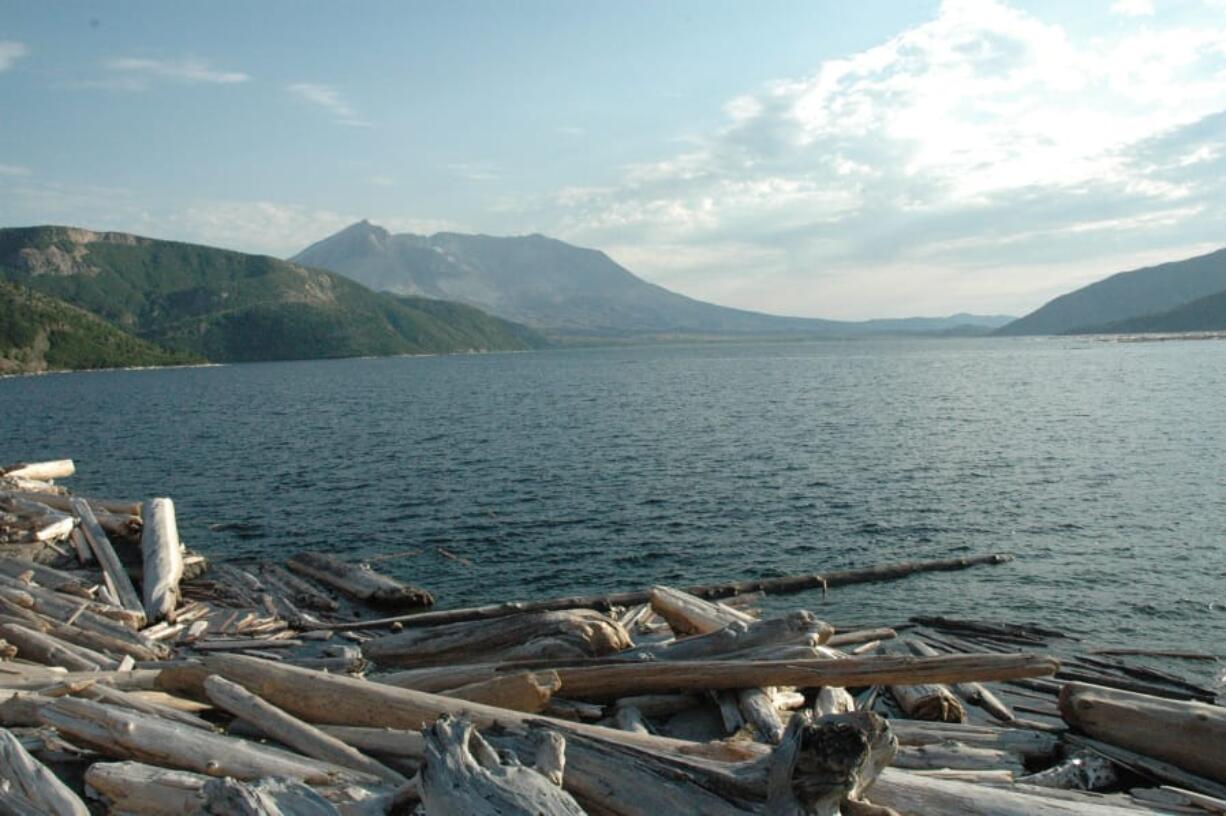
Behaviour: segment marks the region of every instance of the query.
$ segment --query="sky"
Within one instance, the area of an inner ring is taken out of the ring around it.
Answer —
[[[285,257],[363,217],[397,232],[541,233],[604,251],[643,278],[703,300],[773,313],[846,319],[959,312],[1023,314],[1059,294],[1115,272],[1226,247],[1226,0],[958,0],[561,2],[221,0],[199,3],[0,0],[0,226],[58,223],[190,241]]]

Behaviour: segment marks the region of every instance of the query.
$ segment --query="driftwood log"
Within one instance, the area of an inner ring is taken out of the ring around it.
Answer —
[[[374,571],[364,566],[343,561],[329,554],[316,552],[302,552],[294,554],[286,563],[291,570],[333,588],[350,597],[367,602],[373,606],[402,609],[427,607],[435,603],[432,595],[425,590],[404,584]]]
[[[138,629],[146,621],[144,608],[127,571],[120,561],[110,541],[98,521],[91,506],[82,499],[73,498],[71,503],[74,511],[81,523],[81,529],[97,562],[103,571],[106,587],[122,608],[139,616]]]
[[[182,578],[184,566],[183,550],[178,531],[174,504],[169,498],[154,498],[144,504],[144,525],[141,533],[143,608],[150,623],[171,617],[180,600],[179,584]]]
[[[0,787],[0,809],[7,805],[16,813],[49,814],[56,816],[89,816],[89,811],[84,802],[51,771],[28,753],[17,738],[6,729],[0,728],[0,781],[8,784]],[[29,810],[23,810],[27,802],[34,807]]]

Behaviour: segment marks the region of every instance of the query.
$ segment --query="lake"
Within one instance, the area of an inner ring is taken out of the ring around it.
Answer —
[[[894,624],[918,613],[1036,622],[1086,634],[1098,643],[1218,651],[1226,610],[1226,345],[1221,342],[1112,343],[1086,339],[894,339],[835,342],[678,345],[513,354],[274,363],[187,369],[85,373],[0,380],[0,461],[70,457],[79,465],[71,485],[78,493],[128,498],[171,495],[186,544],[214,557],[282,557],[304,547],[356,558],[417,549],[378,566],[435,591],[441,606],[638,587],[653,582],[684,584],[995,551],[1017,555],[1010,565],[950,573],[773,599],[774,607],[808,606],[837,623]]]

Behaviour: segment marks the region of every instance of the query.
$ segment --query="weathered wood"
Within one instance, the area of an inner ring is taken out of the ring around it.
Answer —
[[[1046,789],[1021,786],[999,787],[922,775],[900,769],[886,768],[867,791],[867,797],[874,804],[889,807],[906,816],[1138,816],[1135,808],[1103,803],[1102,797],[1089,793],[1056,798],[1046,796]]]
[[[179,538],[174,503],[168,498],[154,498],[144,504],[144,524],[141,535],[143,607],[148,621],[152,622],[171,618],[180,600],[179,584],[183,574],[183,548]]]
[[[238,684],[213,674],[204,681],[205,690],[212,702],[233,715],[247,720],[278,741],[301,752],[307,756],[376,777],[397,786],[405,784],[407,780],[399,773],[372,759],[336,738],[270,704]]]
[[[992,692],[980,683],[959,683],[950,685],[951,690],[966,702],[979,706],[996,719],[1005,722],[1010,722],[1015,719],[1013,712]],[[937,656],[942,653],[920,640],[912,639],[907,642],[914,654],[922,656]]]
[[[99,565],[102,569],[107,588],[119,602],[121,607],[131,612],[140,614],[143,618],[145,614],[141,601],[126,570],[121,563],[104,531],[99,524],[91,506],[83,500],[74,498],[71,503],[74,511],[80,521],[82,530]]]
[[[17,647],[19,655],[26,659],[33,660],[49,666],[61,666],[69,670],[88,671],[104,668],[116,668],[117,662],[104,656],[88,652],[80,647],[15,623],[1,623],[0,628],[0,636]]]
[[[81,599],[77,599],[37,587],[21,585],[6,576],[0,575],[0,608],[5,607],[6,601],[32,610],[48,618],[83,629],[109,636],[114,639],[114,647],[107,647],[111,652],[120,650],[138,659],[146,659],[150,654],[161,655],[166,653],[165,647],[140,634],[124,624],[100,613],[101,605],[84,603]]]
[[[424,762],[420,770],[419,785],[423,805],[430,816],[498,816],[502,814],[533,814],[539,816],[585,816],[585,812],[571,796],[546,774],[561,774],[562,746],[557,742],[544,743],[549,757],[543,762],[545,774],[520,764],[508,764],[489,746],[468,721],[443,716],[426,731]]]
[[[712,659],[764,647],[814,642],[818,644],[825,643],[833,631],[832,627],[807,611],[799,610],[783,616],[764,620],[734,621],[706,634],[682,638],[664,643],[641,646],[621,653],[619,657],[649,656],[663,660],[679,660]]]
[[[206,816],[340,816],[340,812],[318,792],[298,781],[287,779],[261,779],[250,782],[225,778],[208,780],[201,788],[202,803],[200,813]]]
[[[1174,701],[1140,694],[1078,684],[1066,684],[1060,695],[1060,711],[1066,722],[1092,738],[1171,763],[1192,773],[1226,784],[1226,708],[1194,702]]]
[[[51,816],[89,816],[89,810],[81,799],[45,766],[28,753],[17,738],[6,729],[0,727],[0,779],[7,781],[18,795],[25,798],[38,809],[33,813],[42,813]]]
[[[762,688],[739,689],[736,698],[743,718],[753,729],[759,740],[770,745],[778,744],[784,735],[785,726],[773,702],[771,692]]]
[[[378,573],[364,566],[348,563],[326,553],[302,552],[294,555],[287,561],[287,566],[293,571],[336,589],[349,596],[377,606],[396,608],[418,608],[431,606],[434,601],[430,593],[422,589],[410,586]]]
[[[562,642],[560,657],[609,655],[632,646],[629,636],[617,622],[598,612],[587,610],[566,610],[513,616],[494,621],[450,624],[422,629],[412,629],[375,639],[362,645],[363,656],[382,665],[412,666],[474,662],[505,654],[536,639],[549,638]]]
[[[502,708],[531,713],[546,710],[554,692],[561,688],[561,680],[556,672],[547,670],[542,672],[526,672],[501,676],[487,681],[470,684],[443,691],[444,695],[460,699],[478,702]]]
[[[839,816],[842,803],[848,800],[860,801],[867,789],[890,762],[897,748],[897,744],[884,720],[871,713],[860,712],[815,719],[804,713],[792,717],[777,749],[771,754],[767,775],[767,794],[766,811],[774,816]]]
[[[1064,736],[1064,740],[1067,744],[1076,748],[1086,748],[1141,776],[1198,792],[1213,797],[1226,799],[1226,786],[1216,781],[1190,772],[1176,765],[1101,741],[1071,733]]]
[[[1067,754],[1060,763],[1034,774],[1017,776],[1018,783],[1063,789],[1093,791],[1112,789],[1117,788],[1121,781],[1121,776],[1113,762],[1087,749]]]
[[[85,598],[91,598],[88,585],[75,575],[26,559],[11,557],[1,557],[0,562],[0,572],[13,578],[19,578],[24,574],[29,574],[35,583],[48,589]]]
[[[214,728],[210,723],[191,713],[140,698],[132,693],[113,688],[103,683],[94,683],[76,695],[82,697],[112,705],[129,708],[153,716],[157,716],[198,729],[211,732]]]
[[[161,671],[140,669],[128,671],[53,672],[45,669],[36,673],[24,673],[12,675],[0,673],[0,689],[27,691],[41,689],[52,683],[61,682],[74,682],[80,680],[90,680],[104,683],[123,690],[151,690]]]
[[[138,762],[97,762],[90,765],[85,774],[85,784],[105,801],[113,813],[135,816],[174,816],[199,813],[206,802],[202,790],[211,777],[187,771],[167,769]]]
[[[0,476],[17,479],[27,479],[41,481],[49,481],[54,479],[71,477],[75,472],[75,463],[70,459],[15,464],[0,470]]]
[[[734,622],[749,623],[755,621],[754,617],[731,607],[705,600],[686,592],[663,586],[656,586],[651,589],[650,602],[653,611],[667,622],[674,633],[680,636],[708,634],[717,631]]]
[[[840,632],[835,633],[823,644],[832,647],[839,647],[876,641],[893,639],[897,637],[897,632],[893,628],[878,628]]]
[[[940,684],[906,684],[898,685],[890,684],[890,692],[905,713],[914,719],[960,723],[966,721],[966,711],[950,689]],[[906,641],[889,644],[883,644],[879,651],[883,654],[911,654]]]
[[[1019,755],[1006,751],[988,748],[969,746],[959,742],[948,741],[916,746],[901,746],[891,766],[905,769],[918,770],[944,769],[963,770],[1005,770],[1014,775],[1025,774],[1024,763]]]
[[[793,592],[825,586],[830,587],[896,579],[923,572],[959,570],[981,565],[1008,563],[1013,557],[1002,553],[970,557],[914,562],[905,562],[818,574],[807,574],[760,580],[698,585],[686,588],[686,592],[708,600],[729,597],[752,591],[762,591],[778,593]],[[403,626],[430,626],[446,623],[497,618],[512,614],[578,608],[606,610],[616,606],[624,607],[650,601],[651,590],[634,591],[530,601],[508,602],[468,608],[404,615],[364,621],[321,624],[320,628],[338,630],[371,628],[399,623]]]
[[[240,779],[256,779],[263,776],[281,776],[321,784],[347,779],[362,781],[370,778],[329,763],[303,757],[247,741],[200,731],[154,716],[86,700],[63,698],[41,708],[38,714],[43,723],[55,728],[68,740],[94,749],[107,756],[135,760],[217,776],[230,776]]]
[[[1018,728],[1009,728],[964,724],[954,724],[896,719],[891,721],[892,730],[902,746],[920,746],[952,741],[973,747],[1012,752],[1026,759],[1047,760],[1056,753],[1060,738],[1051,733]]]

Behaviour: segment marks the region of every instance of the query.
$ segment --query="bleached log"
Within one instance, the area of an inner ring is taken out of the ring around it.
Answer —
[[[958,742],[948,741],[916,746],[901,746],[891,765],[895,767],[914,770],[948,769],[955,770],[1004,770],[1016,776],[1024,774],[1025,769],[1021,759],[1017,754],[995,749],[968,746]]]
[[[486,704],[502,708],[531,713],[543,711],[548,705],[552,696],[562,685],[557,672],[547,670],[540,672],[528,672],[506,675],[482,682],[462,686],[442,692],[447,696]]]
[[[617,652],[632,646],[629,636],[617,622],[599,613],[588,610],[569,610],[512,616],[494,621],[453,624],[422,629],[412,629],[366,642],[362,648],[363,656],[384,665],[410,666],[472,662],[484,660],[539,638],[561,638],[574,646],[580,655],[599,656]]]
[[[927,684],[912,684],[890,685],[889,691],[906,714],[913,719],[960,723],[966,721],[966,711],[952,691],[942,684],[929,683]],[[899,655],[911,653],[905,641],[897,644],[884,644],[879,652],[883,654]]]
[[[614,727],[624,731],[646,734],[650,732],[643,715],[638,709],[632,706],[619,706],[614,710],[613,723]]]
[[[206,802],[202,790],[211,777],[187,771],[167,769],[133,761],[119,762],[94,762],[85,772],[85,781],[88,788],[105,801],[111,812],[133,816],[174,816],[199,813]]]
[[[214,729],[211,724],[192,713],[141,698],[132,693],[113,688],[103,683],[95,683],[76,695],[82,697],[108,704],[127,708],[153,716],[158,716],[194,728],[210,732]]]
[[[12,791],[32,803],[37,809],[32,812],[59,816],[89,816],[89,811],[84,802],[53,773],[28,753],[17,738],[6,729],[0,727],[0,778],[12,785]],[[0,803],[6,795],[0,791]]]
[[[1059,737],[1051,733],[1018,728],[1005,728],[965,724],[954,724],[898,719],[890,721],[892,729],[902,746],[921,746],[953,741],[973,747],[1007,751],[1026,759],[1047,760],[1056,753],[1059,743]]]
[[[59,620],[41,615],[31,609],[25,608],[6,602],[6,598],[0,596],[0,619],[8,618],[27,627],[106,656],[108,663],[113,661],[110,655],[117,654],[138,657],[144,660],[153,660],[163,654],[143,647],[139,644],[107,634],[60,622]],[[117,668],[113,665],[108,668]]]
[[[74,513],[72,502],[74,498],[79,498],[89,503],[101,520],[103,513],[116,516],[135,517],[138,522],[142,506],[139,502],[135,502],[79,497],[60,494],[48,494],[40,492],[23,492],[19,489],[9,490],[0,485],[0,498],[21,499],[40,502],[62,513]]]
[[[867,791],[867,797],[873,804],[889,807],[906,816],[1138,816],[1135,808],[1103,803],[1101,798],[1090,793],[1060,798],[1045,797],[1046,789],[1021,786],[1000,787],[939,778],[887,767]]]
[[[230,776],[240,779],[256,779],[263,776],[282,776],[318,785],[340,781],[368,782],[376,778],[324,762],[242,740],[189,728],[162,718],[87,700],[62,698],[40,709],[39,716],[42,723],[53,727],[69,741],[89,747],[105,755],[198,772],[214,776]]]
[[[82,671],[90,671],[103,668],[112,669],[117,666],[117,662],[103,655],[95,653],[16,623],[2,623],[0,627],[0,636],[17,647],[19,656],[50,666],[61,666],[69,670]]]
[[[149,659],[154,656],[164,656],[167,652],[166,647],[141,635],[125,624],[100,613],[101,605],[85,603],[81,600],[36,587],[21,585],[6,576],[0,575],[0,607],[5,607],[5,601],[31,610],[43,616],[67,625],[70,620],[72,626],[105,635],[112,639],[113,646],[106,647],[110,651],[121,651],[139,660]]]
[[[817,644],[825,643],[834,629],[808,611],[799,610],[783,616],[766,620],[734,621],[708,634],[682,638],[662,644],[654,644],[627,650],[619,656],[632,657],[649,655],[657,659],[672,660],[714,659],[765,647],[807,642],[815,638]]]
[[[24,672],[12,675],[0,673],[0,689],[24,691],[40,690],[53,683],[70,683],[81,680],[89,680],[109,685],[122,690],[152,690],[161,670],[138,669],[126,671],[53,672],[45,669],[38,672]]]
[[[1185,702],[1070,682],[1062,689],[1059,702],[1061,714],[1070,725],[1095,739],[1173,764],[1187,771],[1220,783],[1226,782],[1226,708],[1195,702]]]
[[[760,741],[772,745],[778,744],[784,735],[785,727],[775,706],[770,692],[761,688],[750,688],[737,691],[737,700],[741,712],[746,722],[750,724]]]
[[[757,620],[752,616],[728,606],[704,600],[688,593],[665,586],[656,586],[651,589],[650,601],[653,611],[668,622],[671,629],[678,635],[699,635],[714,632],[734,622],[749,623]]]
[[[19,579],[24,574],[29,574],[34,582],[45,588],[63,593],[87,598],[91,597],[88,586],[75,575],[30,560],[13,557],[0,557],[0,573]]]
[[[409,730],[356,726],[320,725],[320,730],[366,753],[394,757],[420,759],[424,754],[424,736],[420,730]]]
[[[250,782],[244,782],[228,778],[208,780],[200,790],[204,801],[201,807],[201,813],[218,816],[339,816],[339,811],[318,792],[303,783],[289,779],[261,779]]]
[[[405,784],[407,780],[400,774],[311,725],[277,708],[238,684],[213,674],[204,681],[205,692],[214,703],[237,717],[247,720],[278,741],[311,757],[376,777],[397,786]]]
[[[546,774],[555,774],[561,765],[561,745],[551,744],[544,774],[521,764],[507,764],[485,741],[468,721],[444,716],[426,730],[424,763],[419,773],[419,786],[424,809],[433,816],[498,816],[502,814],[535,814],[539,816],[586,816],[576,801]]]
[[[396,608],[415,608],[432,606],[434,600],[430,593],[422,589],[404,584],[374,571],[365,566],[348,563],[326,553],[310,552],[299,552],[286,561],[289,569],[335,589],[353,598],[378,606]]]
[[[81,523],[81,528],[99,565],[103,571],[105,582],[108,589],[119,602],[122,608],[145,617],[144,608],[127,572],[118,558],[106,534],[100,526],[92,508],[85,500],[74,498],[71,503],[74,511]]]
[[[980,683],[963,683],[953,684],[949,687],[958,696],[967,702],[979,706],[992,716],[1003,722],[1012,722],[1015,718],[1013,712],[990,690]],[[921,656],[936,656],[941,653],[924,642],[912,639],[907,642],[914,653]]]
[[[1089,750],[1081,750],[1071,754],[1058,764],[1037,773],[1018,777],[1017,782],[1025,784],[1063,789],[1091,791],[1103,790],[1116,787],[1122,779],[1115,764],[1109,760]]]
[[[837,648],[850,645],[861,644],[869,642],[893,639],[897,637],[897,631],[891,628],[883,627],[878,628],[840,632],[836,632],[826,641],[824,645]]]
[[[75,463],[70,459],[25,463],[10,466],[0,471],[0,475],[10,478],[48,481],[59,478],[68,478],[75,474]]]
[[[146,502],[144,508],[144,524],[141,535],[143,607],[148,621],[152,622],[171,618],[180,600],[179,584],[183,574],[183,550],[178,531],[174,503],[170,498],[155,498]]]

